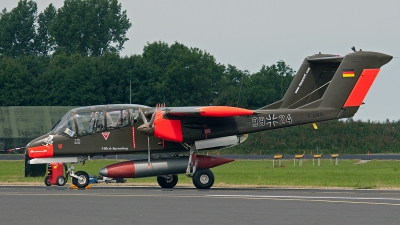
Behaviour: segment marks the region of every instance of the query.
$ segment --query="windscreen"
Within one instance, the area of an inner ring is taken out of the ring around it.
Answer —
[[[63,134],[67,135],[71,137],[77,136],[76,135],[76,131],[73,119],[69,112],[68,113],[64,115],[64,116],[54,128],[53,127],[52,133]]]

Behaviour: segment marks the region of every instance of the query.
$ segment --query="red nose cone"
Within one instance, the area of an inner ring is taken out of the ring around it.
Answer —
[[[199,169],[206,168],[211,168],[224,164],[234,161],[234,159],[226,158],[220,158],[207,156],[199,155],[197,156],[196,156],[198,160],[198,167]]]
[[[53,157],[53,146],[52,144],[48,144],[48,145],[37,146],[33,147],[28,147],[27,151],[28,157],[33,158],[40,158]]]
[[[133,178],[135,173],[135,169],[134,162],[132,161],[126,161],[124,162],[118,163],[107,166],[103,168],[99,171],[99,174],[103,176],[117,178]]]

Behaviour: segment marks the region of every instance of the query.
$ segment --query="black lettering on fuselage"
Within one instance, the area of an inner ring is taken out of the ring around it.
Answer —
[[[322,117],[323,115],[322,111],[321,113],[314,113],[308,114],[308,118],[311,118]]]

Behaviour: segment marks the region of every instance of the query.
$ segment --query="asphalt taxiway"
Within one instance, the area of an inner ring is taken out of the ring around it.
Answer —
[[[156,187],[93,187],[88,190],[74,190],[68,187],[16,186],[0,186],[0,224],[154,224],[318,224],[400,224],[400,190],[347,190],[325,189],[250,189],[212,188],[208,190],[200,190],[193,188],[185,188],[163,189]]]

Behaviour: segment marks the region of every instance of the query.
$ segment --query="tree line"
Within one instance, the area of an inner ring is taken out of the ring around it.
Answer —
[[[281,99],[284,92],[293,78],[293,70],[282,61],[270,66],[263,66],[259,72],[251,74],[247,71],[242,71],[231,65],[226,66],[218,63],[212,55],[197,48],[190,48],[177,42],[171,45],[163,42],[154,42],[145,46],[143,54],[126,57],[121,57],[115,53],[106,53],[100,56],[85,56],[81,54],[57,54],[51,57],[42,57],[33,55],[16,57],[2,56],[0,62],[0,106],[77,106],[103,104],[136,103],[153,106],[157,103],[165,102],[169,106],[206,105],[229,105],[250,108],[258,108]]]
[[[127,38],[126,33],[131,24],[125,11],[121,11],[121,4],[116,0],[65,0],[63,6],[57,10],[51,3],[43,12],[37,13],[37,4],[31,0],[19,0],[17,6],[11,10],[3,9],[0,15],[0,88],[2,92],[0,99],[0,106],[28,106],[32,105],[57,106],[73,106],[101,104],[136,103],[151,105],[162,102],[170,106],[199,105],[231,105],[249,108],[261,107],[280,99],[293,78],[294,71],[282,61],[272,66],[262,66],[259,72],[251,74],[247,71],[238,70],[235,66],[219,64],[211,54],[197,48],[190,48],[178,42],[171,45],[163,42],[148,43],[144,48],[142,54],[125,57],[118,56]]]

